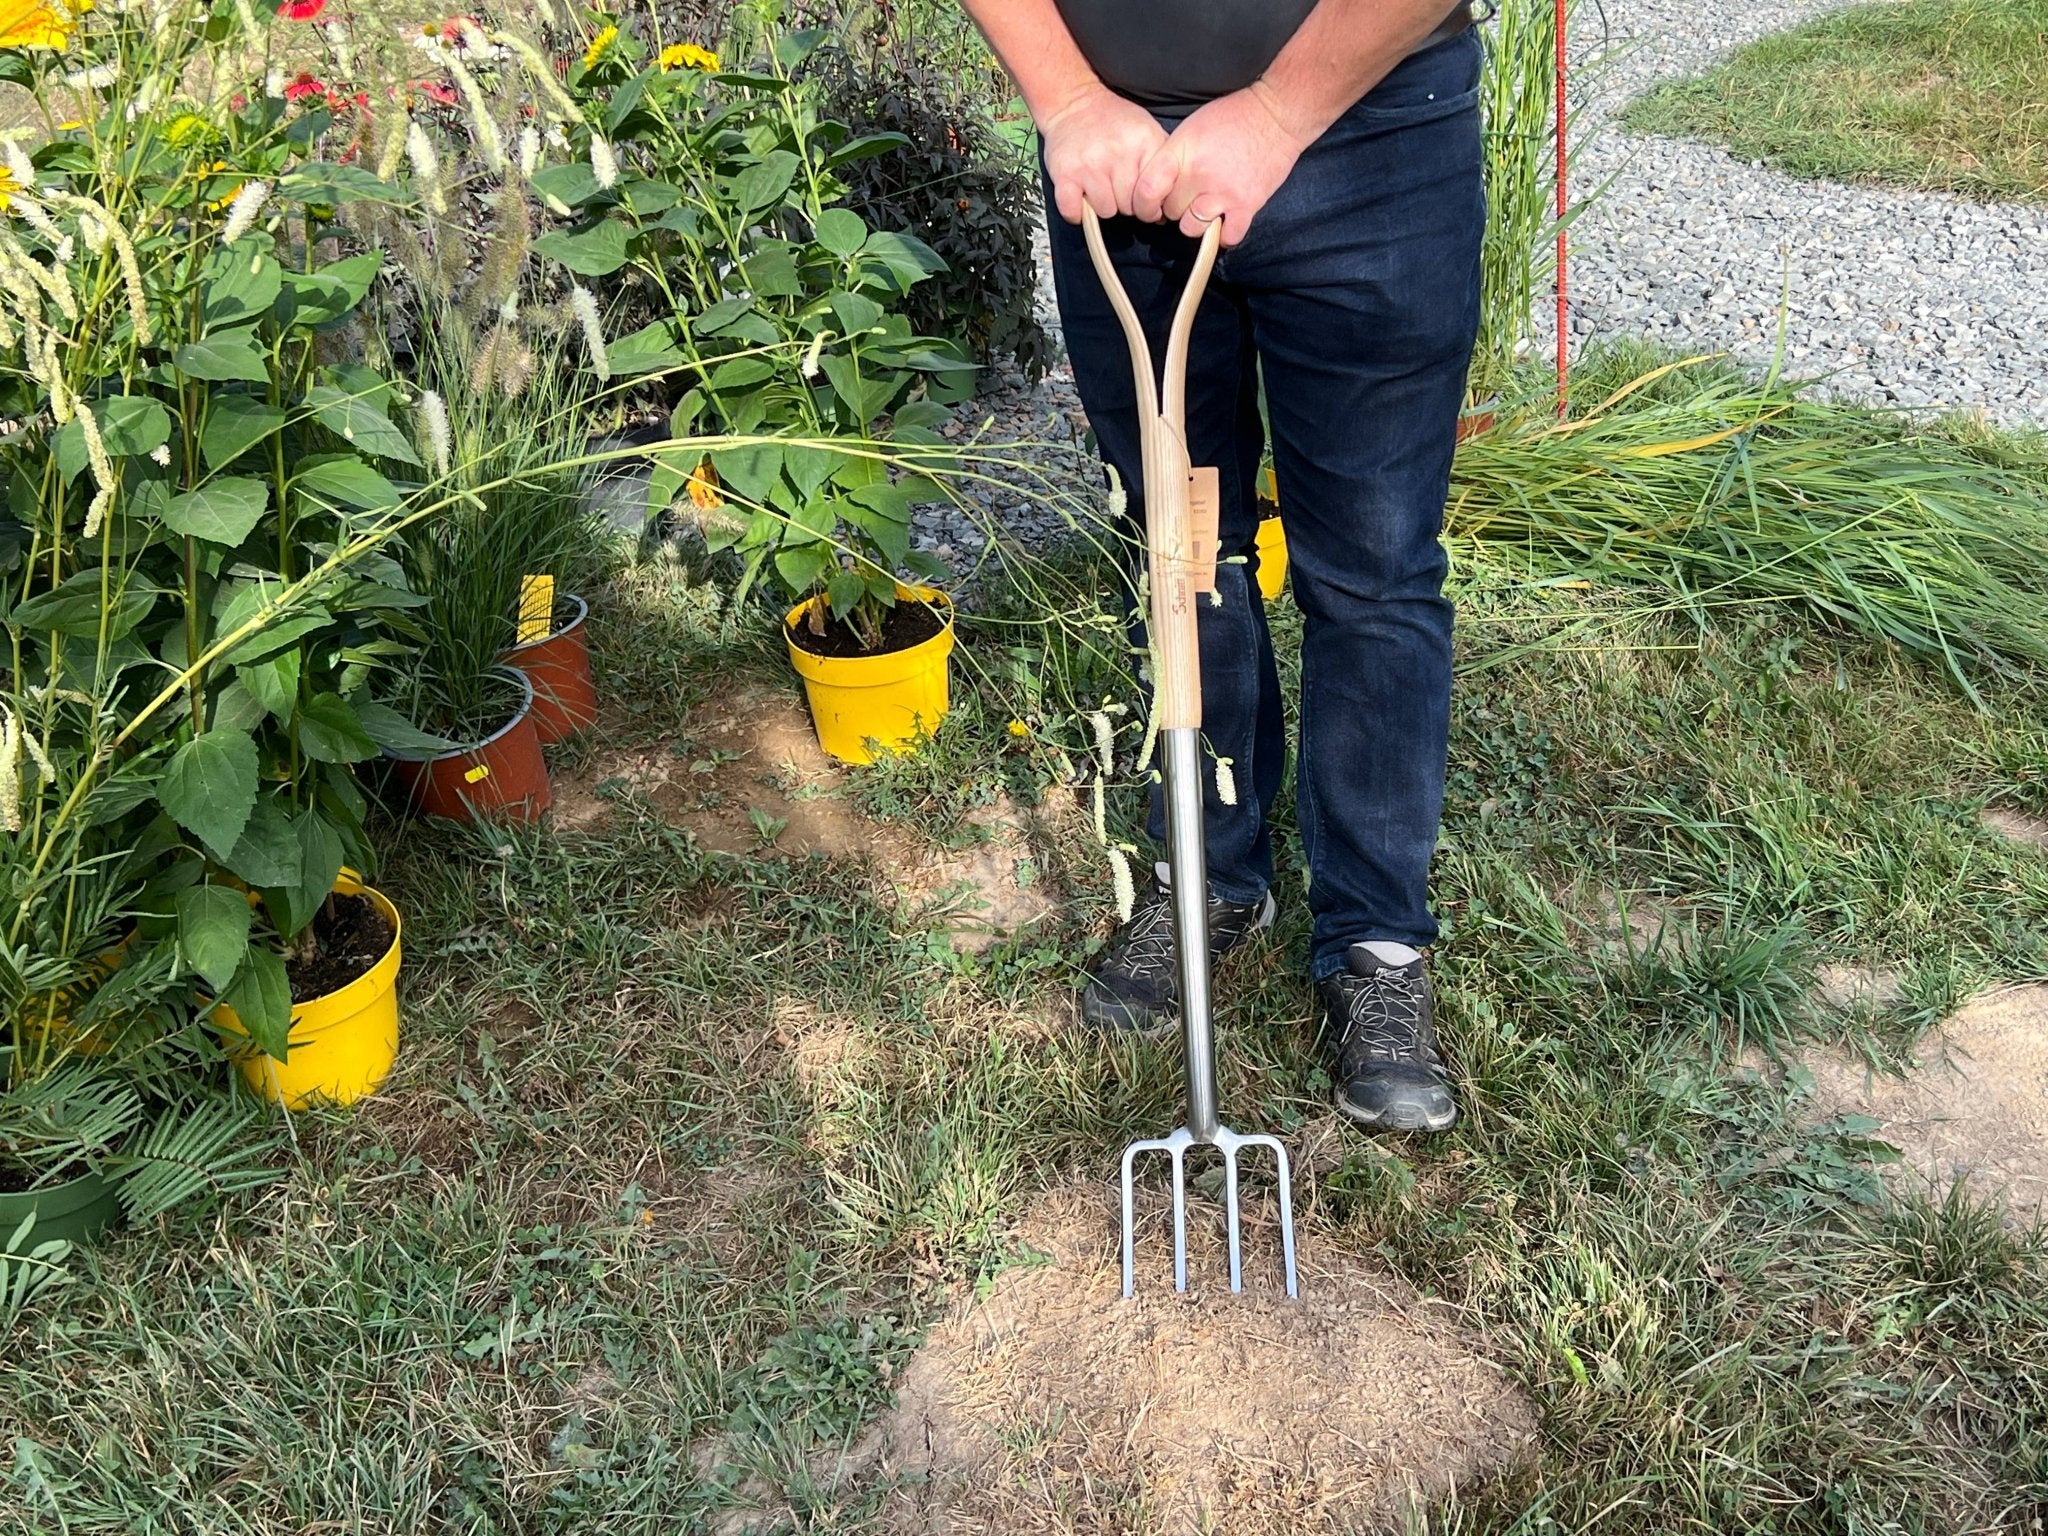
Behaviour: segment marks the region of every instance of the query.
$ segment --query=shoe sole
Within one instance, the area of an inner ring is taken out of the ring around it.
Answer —
[[[1116,999],[1100,999],[1085,990],[1081,996],[1080,1009],[1083,1022],[1096,1029],[1113,1033],[1161,1034],[1179,1023],[1178,1011],[1167,1012],[1142,1008]]]
[[[1339,1114],[1351,1122],[1367,1129],[1434,1134],[1450,1129],[1457,1121],[1459,1113],[1455,1102],[1441,1116],[1433,1116],[1413,1106],[1401,1105],[1377,1113],[1351,1103],[1340,1090],[1333,1094],[1333,1106]]]

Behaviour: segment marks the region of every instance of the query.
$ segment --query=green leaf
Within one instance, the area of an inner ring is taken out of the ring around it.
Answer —
[[[828,603],[835,617],[844,620],[866,594],[866,584],[860,576],[853,571],[841,569],[834,572],[827,582],[826,593]]]
[[[830,167],[835,167],[857,160],[886,154],[898,149],[909,147],[911,141],[901,133],[884,132],[864,135],[851,140],[830,155],[826,163]]]
[[[655,321],[607,345],[607,356],[613,375],[624,377],[677,368],[687,360],[676,344],[676,322],[664,319]]]
[[[401,190],[380,179],[371,171],[359,165],[309,160],[278,180],[275,195],[282,199],[304,203],[337,204],[359,201],[403,204],[411,201]]]
[[[874,231],[862,248],[864,270],[877,265],[893,280],[898,292],[906,291],[923,278],[946,270],[946,263],[932,248],[913,236],[893,231]]]
[[[774,150],[759,162],[748,167],[734,179],[733,198],[745,212],[751,213],[770,208],[779,202],[789,187],[801,163],[796,155],[786,150]]]
[[[216,248],[201,265],[202,318],[208,329],[244,323],[269,312],[282,290],[282,269],[270,253],[268,237],[250,236],[225,249]]]
[[[838,524],[838,502],[829,498],[805,502],[790,518],[784,540],[785,544],[793,547],[830,538]]]
[[[269,379],[269,362],[249,331],[240,331],[209,336],[179,346],[173,354],[173,363],[180,373],[194,380],[214,382],[238,381],[262,383]]]
[[[360,451],[415,466],[421,462],[409,439],[394,426],[378,405],[363,397],[326,384],[316,384],[307,392],[306,400],[317,420]]]
[[[412,757],[431,756],[454,749],[462,744],[450,738],[422,731],[389,706],[366,701],[355,708],[358,724],[377,747],[401,756]]]
[[[867,225],[856,212],[843,208],[831,208],[820,213],[815,222],[814,233],[818,243],[836,256],[848,257],[860,250],[868,235]]]
[[[735,358],[713,369],[707,381],[707,387],[714,392],[746,388],[774,377],[775,367],[768,359],[757,356]]]
[[[300,846],[290,820],[271,796],[258,801],[236,846],[222,862],[232,874],[256,888],[282,887],[296,881],[303,863]]]
[[[30,631],[52,631],[66,635],[97,638],[101,628],[101,567],[89,567],[74,573],[57,587],[31,597],[15,606],[8,618],[9,623]],[[108,639],[116,639],[134,630],[156,601],[157,590],[136,577],[116,572],[111,582],[112,610],[107,616]]]
[[[551,197],[573,209],[603,192],[591,167],[581,160],[539,168],[531,179],[532,189],[543,198]]]
[[[312,273],[287,273],[295,299],[294,324],[313,326],[329,324],[349,314],[362,302],[383,265],[383,252],[372,250],[327,265]]]
[[[287,417],[284,412],[250,396],[213,391],[207,406],[205,424],[201,432],[200,445],[207,467],[217,473],[249,449],[283,427]]]
[[[280,933],[289,937],[306,929],[331,891],[346,856],[339,833],[316,811],[309,808],[293,819],[292,828],[299,849],[299,871],[292,883],[264,889],[265,905]]]
[[[769,443],[744,446],[714,453],[711,457],[720,483],[740,499],[756,504],[764,503],[781,478],[782,449],[777,445]]]
[[[793,297],[804,293],[804,288],[794,252],[786,246],[779,245],[755,251],[743,264],[746,284],[756,298]]]
[[[828,301],[845,334],[849,336],[864,335],[882,321],[884,309],[867,296],[837,289],[829,297]]]
[[[167,812],[220,859],[232,852],[254,808],[257,790],[257,752],[253,739],[240,732],[215,730],[197,736],[173,754],[158,785],[157,798]]]
[[[88,402],[108,453],[113,457],[146,455],[169,440],[171,420],[161,403],[148,397],[114,396]],[[89,464],[83,428],[75,418],[57,431],[52,441],[60,473],[68,486]]]
[[[176,902],[179,953],[186,968],[202,977],[216,994],[228,987],[249,952],[251,912],[247,897],[240,890],[218,885],[198,885],[179,893]]]
[[[792,595],[800,595],[813,589],[833,565],[830,547],[820,544],[809,544],[798,547],[780,549],[773,560],[778,574]]]
[[[946,406],[929,400],[922,400],[907,403],[896,410],[893,415],[893,424],[899,428],[939,429],[952,419],[952,410]]]
[[[163,515],[164,524],[175,533],[230,547],[245,541],[268,507],[268,488],[264,482],[248,477],[227,477],[212,480],[199,489],[172,498]]]
[[[302,659],[296,650],[285,650],[265,660],[243,664],[237,671],[237,677],[255,699],[280,723],[288,721],[296,707]]]
[[[225,665],[239,666],[267,656],[333,621],[327,609],[317,604],[301,604],[268,615],[262,627],[236,643],[222,657]],[[212,638],[218,639],[233,633],[258,616],[282,591],[274,579],[227,582],[216,593]]]
[[[313,694],[301,707],[298,725],[298,739],[307,756],[320,762],[349,762],[360,761],[377,755],[377,744],[368,733],[347,701],[334,692]]]
[[[380,510],[397,506],[402,500],[401,494],[386,477],[353,455],[318,456],[304,461],[295,482],[300,491],[320,496],[339,505],[367,511]]]
[[[615,219],[607,219],[580,231],[550,231],[532,242],[532,251],[584,276],[606,276],[618,270],[627,261],[630,232],[624,223]]]
[[[252,734],[262,727],[268,716],[262,704],[237,677],[215,692],[209,724],[211,729]]]
[[[708,307],[692,321],[690,327],[693,333],[700,336],[716,336],[741,317],[754,311],[755,300],[750,295],[725,299]]]
[[[791,444],[783,449],[783,468],[792,485],[805,500],[810,500],[833,475],[847,456],[824,449],[798,444]]]
[[[231,1010],[250,1040],[267,1055],[278,1060],[286,1060],[291,1021],[290,984],[282,957],[265,947],[250,947],[244,964],[230,986],[220,995],[220,1003]]]

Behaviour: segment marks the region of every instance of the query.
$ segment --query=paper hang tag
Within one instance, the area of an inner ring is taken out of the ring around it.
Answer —
[[[1214,466],[1192,467],[1189,472],[1189,558],[1193,571],[1193,584],[1195,592],[1207,594],[1216,591],[1216,574],[1220,536],[1220,496],[1218,471]]]
[[[516,639],[516,644],[522,646],[533,644],[546,639],[550,633],[554,600],[554,578],[550,575],[528,575],[521,578]]]

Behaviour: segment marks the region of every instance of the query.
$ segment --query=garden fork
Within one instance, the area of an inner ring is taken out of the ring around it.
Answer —
[[[1125,333],[1132,360],[1140,433],[1148,563],[1154,700],[1167,806],[1167,857],[1186,1061],[1187,1122],[1166,1136],[1130,1143],[1122,1158],[1122,1280],[1126,1299],[1135,1293],[1134,1171],[1140,1154],[1165,1151],[1172,1159],[1175,1287],[1187,1290],[1186,1153],[1195,1146],[1214,1146],[1224,1161],[1230,1287],[1242,1290],[1238,1155],[1249,1147],[1270,1147],[1276,1163],[1286,1291],[1297,1294],[1289,1157],[1275,1136],[1239,1133],[1221,1123],[1217,1105],[1204,842],[1200,680],[1196,603],[1215,588],[1218,542],[1216,470],[1191,468],[1185,436],[1185,389],[1188,343],[1194,317],[1219,250],[1221,223],[1208,224],[1171,325],[1161,381],[1156,386],[1145,332],[1108,256],[1096,212],[1084,207],[1084,235],[1096,270]]]

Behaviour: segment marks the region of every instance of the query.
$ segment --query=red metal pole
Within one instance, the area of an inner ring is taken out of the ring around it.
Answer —
[[[1568,415],[1568,238],[1565,223],[1568,212],[1567,161],[1567,22],[1568,0],[1556,0],[1555,21],[1556,46],[1554,91],[1555,101],[1555,179],[1557,228],[1555,265],[1556,285],[1556,328],[1557,414],[1561,420]]]

